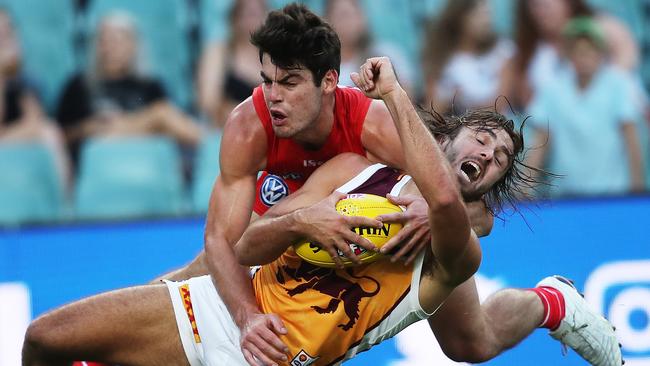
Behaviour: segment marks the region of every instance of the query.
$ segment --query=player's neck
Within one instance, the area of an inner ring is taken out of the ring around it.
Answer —
[[[334,111],[335,103],[335,93],[330,93],[332,94],[323,96],[320,112],[315,121],[307,128],[294,136],[294,141],[309,150],[318,150],[326,143],[331,133],[333,127],[335,115]]]

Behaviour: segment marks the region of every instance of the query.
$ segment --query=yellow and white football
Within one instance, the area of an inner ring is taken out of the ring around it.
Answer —
[[[340,214],[348,216],[362,216],[373,218],[383,214],[402,212],[402,209],[389,201],[384,197],[371,194],[349,194],[346,198],[339,201],[336,206],[336,209]],[[316,243],[310,242],[303,242],[294,246],[295,251],[302,259],[317,266],[332,268],[336,266],[330,255]],[[399,223],[384,223],[383,228],[372,228],[364,227],[352,228],[356,233],[367,239],[379,248],[383,245],[399,231],[403,226]],[[362,247],[354,243],[349,243],[350,249],[355,253],[362,263],[370,263],[382,257],[380,253],[368,251]],[[346,267],[354,264],[350,259],[346,258],[339,249],[339,255],[343,263]]]

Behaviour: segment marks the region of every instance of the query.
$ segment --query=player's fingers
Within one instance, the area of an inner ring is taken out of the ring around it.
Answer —
[[[331,257],[337,268],[341,269],[345,268],[344,267],[343,263],[338,253],[335,248],[329,247],[323,247]]]
[[[364,87],[363,91],[364,90],[368,90],[369,88],[369,82],[367,70],[368,70],[369,66],[366,62],[361,67],[359,72],[360,78]]]
[[[336,203],[337,202],[343,199],[347,198],[347,194],[342,192],[336,191],[335,191],[331,193],[329,197]]]
[[[406,226],[399,231],[387,242],[379,249],[382,254],[386,254],[392,252],[395,247],[402,244],[406,238],[411,234],[404,230],[407,226]]]
[[[374,73],[371,67],[368,67],[364,69],[365,75],[368,81],[368,85],[369,89],[372,89],[374,87],[374,83],[375,71]]]
[[[256,362],[256,365],[273,366],[277,366],[277,363],[270,358],[259,349],[255,344],[251,343],[250,342],[247,346],[247,347],[252,355]]]
[[[391,203],[398,205],[402,205],[406,206],[410,204],[415,201],[418,198],[414,195],[396,196],[389,194],[387,194],[386,197]]]
[[[406,267],[407,266],[413,263],[417,257],[420,252],[420,250],[417,250],[417,247],[416,249],[411,251],[408,256],[408,257],[405,262]]]
[[[372,228],[382,228],[383,224],[380,220],[362,216],[346,216],[345,219],[346,222],[350,228],[357,228],[361,227]]]
[[[382,222],[388,222],[403,223],[407,221],[408,217],[406,213],[402,212],[396,212],[398,213],[393,213],[380,215],[376,217],[376,220],[378,220]]]
[[[412,237],[407,240],[400,246],[398,251],[392,255],[390,260],[393,262],[397,262],[399,260],[413,249],[414,245],[414,242],[412,241]]]
[[[287,357],[285,351],[286,347],[272,331],[268,329],[265,329],[260,332],[260,337],[264,342],[259,341],[257,345],[260,350],[264,352],[267,356],[275,360],[287,361]]]
[[[259,364],[255,359],[250,351],[244,348],[242,348],[242,352],[247,363],[251,366],[259,366]]]
[[[363,89],[361,86],[361,80],[358,72],[352,72],[350,75],[351,80],[352,80],[356,87],[360,88],[358,89]]]
[[[375,245],[366,238],[363,237],[351,231],[350,231],[345,234],[344,235],[344,239],[350,243],[354,243],[366,249],[367,250],[376,252],[378,249]]]
[[[269,314],[269,319],[272,326],[275,332],[279,334],[287,334],[287,331],[285,327],[283,322],[279,316],[275,314]]]
[[[346,258],[350,260],[354,263],[356,264],[360,264],[360,260],[358,258],[352,251],[350,248],[349,244],[344,240],[339,239],[335,239],[335,244],[337,248],[341,251]]]
[[[424,236],[428,237],[427,231],[423,230],[418,230],[411,236],[406,244],[393,256],[396,261],[406,257],[405,265],[409,265],[417,256],[421,250],[427,246],[427,242]]]
[[[420,251],[417,249],[423,247],[424,235],[429,233],[427,230],[422,230],[415,226],[409,225],[407,224],[401,229],[399,233],[403,233],[406,235],[403,239],[402,244],[400,248],[397,252],[393,254],[391,260],[396,261],[401,259],[412,251]]]

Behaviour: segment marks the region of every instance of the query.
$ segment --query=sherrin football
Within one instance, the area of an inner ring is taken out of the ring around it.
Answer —
[[[383,214],[402,212],[402,209],[398,206],[393,204],[384,197],[370,194],[349,194],[346,198],[339,201],[336,206],[336,210],[343,215],[350,216],[362,216],[373,218]],[[301,258],[310,263],[318,266],[332,268],[336,266],[330,255],[318,245],[312,242],[303,242],[294,246],[295,251]],[[387,242],[403,227],[400,223],[384,223],[383,228],[372,228],[364,227],[352,228],[356,233],[372,242],[375,246],[379,248]],[[350,249],[355,253],[362,263],[370,263],[382,257],[380,253],[368,251],[364,248],[354,243],[349,243]],[[339,249],[339,255],[345,267],[355,264],[350,259],[346,258]]]

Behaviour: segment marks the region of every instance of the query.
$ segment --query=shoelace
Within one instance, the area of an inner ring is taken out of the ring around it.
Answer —
[[[580,326],[573,326],[569,329],[563,332],[559,335],[561,347],[561,352],[564,357],[568,354],[568,349],[567,345],[563,339],[570,333],[577,333],[582,337],[584,341],[583,345],[587,347],[592,351],[588,353],[590,355],[593,351],[593,349],[585,337],[581,334],[580,330],[585,329],[589,325],[586,323]],[[575,350],[581,353],[585,349],[581,349]],[[573,315],[573,323],[575,323],[575,312]]]

